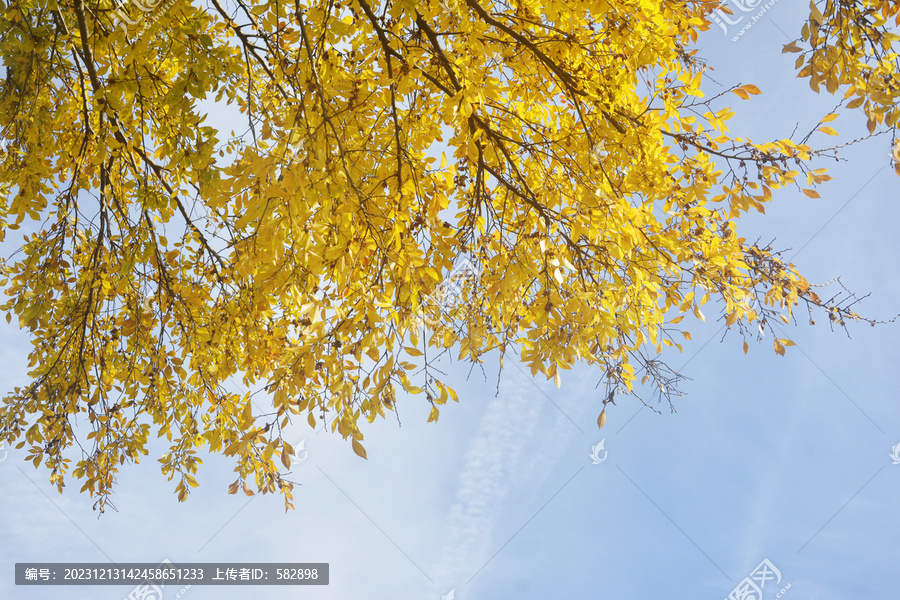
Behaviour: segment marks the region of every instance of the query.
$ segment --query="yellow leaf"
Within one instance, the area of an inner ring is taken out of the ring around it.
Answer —
[[[694,315],[702,321],[705,322],[705,317],[698,305],[694,305],[693,308]]]
[[[810,19],[816,23],[820,27],[825,23],[825,19],[823,15],[815,4],[815,0],[811,0],[810,5]]]
[[[811,198],[820,198],[820,196],[815,190],[809,189],[802,189],[802,192],[806,195]]]
[[[352,447],[355,453],[362,458],[367,459],[367,455],[365,449],[356,439],[352,439]]]
[[[254,420],[252,410],[252,402],[247,394],[247,399],[242,411],[241,420],[241,426],[246,430],[253,426]]]
[[[605,407],[601,412],[597,420],[598,428],[602,429],[605,424],[606,420]]]
[[[777,338],[774,341],[774,346],[775,350],[779,355],[784,356],[785,354],[785,348]]]
[[[281,406],[288,404],[289,399],[284,389],[279,387],[276,391],[274,398],[273,403],[276,407]]]

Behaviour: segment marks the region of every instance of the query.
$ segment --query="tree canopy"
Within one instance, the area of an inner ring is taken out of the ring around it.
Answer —
[[[328,422],[364,457],[362,423],[397,411],[400,394],[432,403],[431,421],[456,393],[434,365],[445,354],[475,363],[512,352],[533,373],[557,380],[575,363],[595,364],[606,387],[597,401],[598,412],[620,392],[637,392],[639,379],[670,401],[680,377],[658,359],[663,348],[691,338],[678,321],[717,298],[726,324],[744,336],[770,330],[779,354],[792,342],[774,335],[771,319],[791,320],[797,307],[823,310],[834,324],[857,318],[850,293],[823,300],[776,250],[740,238],[736,222],[749,209],[761,211],[783,188],[800,188],[810,198],[829,176],[815,161],[834,156],[834,148],[810,145],[835,134],[829,113],[808,133],[759,142],[729,134],[730,104],[761,93],[753,84],[738,84],[710,98],[703,93],[706,66],[695,45],[724,6],[716,0],[293,0],[166,0],[0,0],[0,59],[7,72],[0,92],[0,237],[26,225],[27,235],[2,264],[3,310],[31,335],[29,385],[11,391],[0,408],[0,439],[27,452],[61,491],[67,478],[79,480],[101,510],[109,504],[119,466],[145,456],[151,436],[165,437],[171,447],[159,460],[182,500],[195,485],[201,450],[235,457],[237,478],[229,491],[281,492],[292,507],[292,484],[283,473],[292,450],[281,434],[292,419]],[[897,47],[900,4],[889,0],[814,1],[797,40],[784,47],[812,88],[838,95],[843,109],[864,109],[870,131],[896,129],[900,88]],[[231,132],[206,124],[212,106],[234,115]],[[255,411],[250,398],[262,396],[266,412]]]

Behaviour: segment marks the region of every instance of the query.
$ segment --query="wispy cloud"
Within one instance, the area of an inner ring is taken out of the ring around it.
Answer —
[[[554,407],[526,376],[513,369],[503,371],[499,394],[488,403],[477,430],[466,449],[463,468],[459,475],[456,501],[451,508],[446,522],[447,532],[436,574],[436,580],[447,589],[460,586],[473,577],[507,540],[497,530],[498,523],[507,511],[521,509],[510,501],[510,493],[519,500],[523,496],[517,492],[527,483],[530,489],[538,488],[565,449],[565,438],[578,433],[571,421]],[[569,395],[570,403],[577,403],[577,399]],[[570,385],[577,387],[578,381],[570,381]]]
[[[500,393],[489,402],[476,433],[466,451],[463,469],[458,478],[457,501],[451,508],[447,523],[448,532],[437,571],[437,581],[450,587],[457,586],[468,579],[489,559],[497,543],[492,543],[495,526],[509,491],[522,476],[520,471],[523,453],[530,452],[541,406],[534,390],[526,388],[529,384],[507,371],[501,382]]]

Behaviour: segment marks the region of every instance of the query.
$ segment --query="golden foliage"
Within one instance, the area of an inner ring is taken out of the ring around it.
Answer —
[[[290,508],[292,485],[278,469],[291,463],[282,430],[297,416],[313,427],[331,413],[331,426],[365,459],[360,423],[395,411],[399,389],[431,403],[430,422],[457,392],[436,377],[433,362],[452,349],[463,360],[476,362],[492,351],[515,351],[532,372],[556,380],[577,361],[605,368],[608,401],[645,371],[667,398],[674,388],[650,353],[678,344],[675,312],[696,315],[712,295],[722,301],[728,326],[764,325],[779,309],[789,316],[798,302],[827,307],[834,321],[857,317],[848,308],[821,301],[793,266],[737,235],[735,221],[752,207],[762,212],[776,189],[830,179],[807,165],[818,153],[803,141],[730,138],[726,122],[736,113],[702,94],[704,66],[691,48],[718,3],[712,0],[513,0],[296,1],[211,0],[208,10],[183,1],[168,3],[143,20],[133,9],[124,16],[140,23],[140,36],[117,20],[108,3],[27,1],[3,5],[0,55],[9,72],[2,89],[0,125],[9,143],[0,163],[0,235],[40,221],[3,269],[7,313],[31,334],[29,384],[6,397],[0,413],[0,437],[46,465],[60,490],[72,461],[63,452],[76,444],[82,455],[70,472],[105,508],[120,464],[143,456],[151,434],[172,443],[160,462],[182,500],[195,485],[200,449],[235,457],[238,478],[228,491],[282,492]],[[863,105],[872,123],[896,124],[896,36],[881,32],[896,3],[838,2],[813,11],[803,33],[811,48],[797,60],[803,74],[833,93],[846,83],[851,105]],[[229,107],[242,134],[228,134],[204,123],[210,102]],[[264,386],[273,408],[260,414],[251,403],[253,386]],[[747,83],[731,90],[742,100],[762,92]]]

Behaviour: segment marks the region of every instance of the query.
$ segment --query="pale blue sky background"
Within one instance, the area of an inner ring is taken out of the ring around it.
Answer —
[[[360,460],[337,434],[312,432],[304,422],[296,425],[294,440],[305,438],[309,458],[296,469],[295,511],[284,513],[280,496],[227,496],[233,462],[208,456],[198,476],[201,486],[186,503],[178,503],[152,452],[141,464],[122,470],[115,502],[120,511],[97,517],[73,480],[62,496],[15,451],[0,466],[0,598],[121,600],[131,587],[15,587],[12,577],[14,563],[32,561],[302,561],[331,563],[331,584],[326,587],[192,587],[184,599],[391,598],[438,600],[454,588],[457,600],[554,598],[591,599],[723,598],[766,557],[780,569],[788,600],[894,599],[900,586],[896,544],[900,530],[900,465],[891,465],[890,448],[900,442],[900,405],[897,401],[898,325],[850,325],[852,341],[817,314],[818,325],[784,326],[784,335],[798,343],[783,359],[773,352],[769,336],[745,356],[735,333],[720,342],[722,323],[710,305],[705,324],[686,319],[694,339],[666,360],[689,377],[675,414],[653,414],[634,399],[620,399],[602,432],[597,430],[599,372],[584,367],[564,374],[562,388],[526,376],[509,360],[497,390],[497,365],[487,364],[487,378],[461,364],[448,365],[461,402],[442,410],[439,424],[426,424],[427,405],[417,397],[401,399],[402,428],[389,418],[364,429],[369,461]],[[873,294],[858,308],[871,317],[888,318],[900,312],[898,179],[890,166],[890,140],[884,135],[840,152],[850,162],[825,164],[836,179],[818,188],[822,199],[811,200],[795,189],[779,191],[764,215],[751,214],[740,223],[739,234],[749,239],[774,237],[812,283],[840,276],[852,291]],[[814,95],[793,70],[794,57],[780,51],[802,26],[807,3],[780,0],[735,43],[716,27],[701,37],[701,53],[714,68],[704,89],[712,96],[720,85],[755,83],[765,93],[749,101],[729,100],[739,115],[729,123],[732,133],[760,141],[808,130],[837,103],[830,95]],[[25,383],[27,338],[1,320],[0,370],[4,391]],[[849,114],[832,123],[842,137],[815,136],[814,145],[860,138],[866,126],[862,114]],[[593,466],[590,448],[605,438],[607,461]],[[165,600],[173,599],[180,588],[169,586]],[[769,584],[766,600],[779,589]]]

